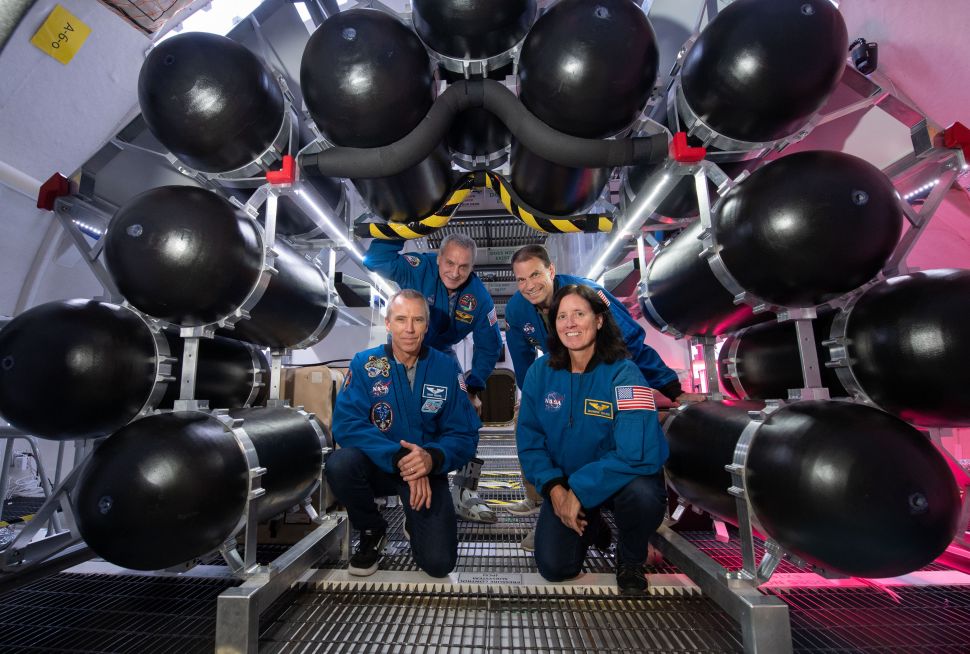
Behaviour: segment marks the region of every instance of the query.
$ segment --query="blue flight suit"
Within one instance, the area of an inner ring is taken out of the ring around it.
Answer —
[[[548,367],[549,356],[543,356],[529,369],[523,389],[516,434],[520,462],[525,477],[545,494],[558,482],[566,482],[585,507],[598,506],[635,477],[655,474],[660,471],[668,455],[668,447],[655,411],[619,409],[616,397],[616,386],[644,386],[642,375],[628,358],[611,364],[599,363],[581,374]]]
[[[480,279],[473,273],[453,296],[454,304],[450,301],[448,290],[440,279],[436,253],[418,253],[400,254],[404,240],[375,240],[371,244],[363,262],[367,269],[384,276],[398,284],[402,288],[415,289],[423,294],[428,302],[430,310],[429,328],[424,340],[425,345],[442,351],[451,352],[451,347],[472,333],[474,346],[471,370],[466,380],[469,390],[478,391],[485,388],[487,379],[493,370],[503,346],[493,301]]]
[[[418,357],[413,388],[409,382],[406,368],[394,359],[390,344],[361,351],[352,359],[342,392],[338,395],[333,414],[333,434],[339,447],[328,456],[325,470],[326,478],[339,501],[346,507],[352,526],[361,530],[384,533],[387,525],[374,502],[376,496],[400,495],[414,559],[420,568],[431,576],[443,577],[455,568],[458,549],[457,520],[450,493],[447,473],[465,465],[475,453],[481,423],[468,398],[458,364],[449,355],[424,347]],[[430,506],[416,510],[410,507],[410,485],[402,479],[397,463],[410,451],[399,444],[401,440],[419,445],[432,456],[432,469],[427,478],[431,491]]]
[[[338,395],[333,416],[333,434],[340,447],[355,447],[361,449],[382,471],[397,473],[396,463],[407,451],[402,451],[399,441],[404,440],[419,445],[429,451],[435,461],[435,473],[446,473],[464,466],[475,454],[481,424],[463,388],[457,364],[450,356],[424,347],[419,355],[413,391],[408,381],[405,367],[394,359],[390,345],[382,345],[358,353],[351,362],[344,390]]]
[[[539,572],[550,581],[563,581],[580,573],[588,545],[609,540],[609,529],[600,516],[601,507],[612,509],[619,533],[616,558],[620,564],[639,566],[646,560],[648,540],[662,521],[667,506],[662,467],[670,453],[651,401],[638,399],[650,393],[639,370],[628,358],[609,364],[593,358],[583,374],[549,368],[549,356],[540,357],[526,374],[516,432],[517,447],[523,475],[548,498],[556,484],[573,491],[583,507],[588,524],[582,536],[567,527],[556,514],[551,501],[542,502],[536,527],[535,558]]]
[[[598,292],[607,303],[617,323],[632,360],[640,370],[648,385],[674,400],[682,392],[677,374],[665,364],[654,349],[644,343],[645,331],[633,318],[622,303],[602,287],[588,279],[570,275],[558,274],[553,279],[554,293],[564,286],[574,284],[586,286]],[[518,291],[508,301],[505,318],[508,324],[507,343],[511,356],[518,386],[523,389],[527,371],[536,359],[536,347],[545,351],[548,332],[545,316]]]

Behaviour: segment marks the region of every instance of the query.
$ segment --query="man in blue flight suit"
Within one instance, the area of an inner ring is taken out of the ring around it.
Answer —
[[[376,572],[386,539],[387,526],[374,502],[375,496],[400,495],[404,507],[406,532],[409,536],[415,563],[430,576],[443,577],[453,570],[457,560],[457,519],[449,495],[448,472],[464,466],[475,455],[481,423],[468,399],[464,378],[453,358],[422,345],[430,316],[423,294],[407,288],[394,295],[388,304],[385,325],[391,337],[390,343],[363,351],[354,356],[334,409],[333,434],[340,448],[330,454],[326,463],[326,477],[336,497],[346,507],[351,524],[360,531],[359,545],[349,564],[348,573],[361,577]]]
[[[545,248],[540,245],[526,245],[513,254],[511,262],[518,289],[506,305],[507,343],[511,356],[517,383],[521,391],[528,370],[537,357],[537,349],[545,350],[549,326],[548,313],[554,294],[563,286],[577,284],[591,287],[608,306],[620,330],[633,362],[640,370],[649,386],[672,400],[685,399],[676,373],[665,364],[654,350],[644,342],[646,334],[620,301],[592,280],[558,273]],[[526,516],[538,513],[541,496],[526,482],[526,499],[507,508],[514,515]],[[531,549],[534,532],[530,532],[522,542],[523,549]],[[690,398],[698,399],[691,393]]]
[[[481,404],[477,396],[485,387],[487,379],[494,369],[503,345],[493,300],[473,270],[476,248],[474,240],[463,234],[450,234],[443,239],[437,255],[433,253],[418,253],[400,254],[405,241],[374,239],[363,261],[366,268],[395,282],[402,288],[415,289],[425,297],[430,307],[430,320],[423,344],[455,357],[453,346],[471,334],[473,341],[472,367],[466,378],[469,398],[479,413]],[[497,516],[477,495],[476,489],[482,463],[481,459],[472,459],[468,466],[456,475],[453,493],[456,512],[465,519],[483,522],[497,522]]]

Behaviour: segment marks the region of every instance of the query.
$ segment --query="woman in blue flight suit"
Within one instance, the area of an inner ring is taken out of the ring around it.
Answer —
[[[662,521],[667,505],[662,469],[669,452],[655,412],[653,395],[627,351],[609,308],[594,290],[582,285],[568,285],[556,292],[550,312],[556,328],[548,339],[549,353],[531,365],[525,379],[517,428],[517,446],[524,475],[549,501],[543,502],[537,523],[535,556],[540,574],[551,582],[575,578],[581,571],[588,545],[595,544],[602,550],[609,544],[609,529],[599,511],[611,507],[619,532],[616,574],[620,591],[629,595],[646,591],[643,565],[648,555],[648,540]]]

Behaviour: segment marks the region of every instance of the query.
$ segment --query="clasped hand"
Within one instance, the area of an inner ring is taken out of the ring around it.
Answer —
[[[409,453],[400,459],[398,466],[402,479],[409,483],[410,497],[410,505],[413,510],[419,510],[423,508],[430,508],[432,494],[428,477],[433,467],[433,460],[430,454],[423,448],[416,444],[401,440],[400,443],[401,447],[408,449]]]
[[[561,486],[557,485],[550,491],[550,497],[555,514],[559,517],[563,524],[581,536],[588,524],[581,504],[578,498],[572,490],[568,490]]]

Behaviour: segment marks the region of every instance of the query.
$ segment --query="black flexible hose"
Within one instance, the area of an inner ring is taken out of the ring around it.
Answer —
[[[512,92],[498,81],[487,80],[461,80],[451,85],[434,103],[425,118],[405,137],[386,146],[370,148],[335,147],[316,154],[306,155],[301,159],[304,169],[316,168],[321,175],[332,177],[357,178],[383,177],[397,174],[419,163],[433,151],[444,139],[456,115],[469,108],[483,108],[494,114],[527,149],[557,165],[581,168],[601,168],[663,162],[667,155],[667,136],[662,133],[654,136],[606,140],[580,138],[565,134],[550,127],[527,110]]]

